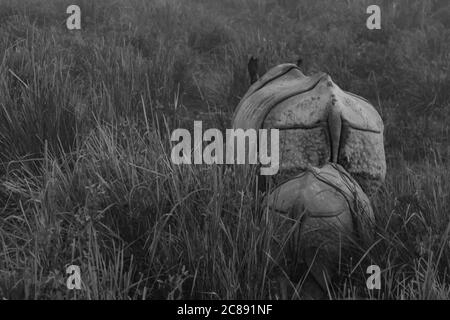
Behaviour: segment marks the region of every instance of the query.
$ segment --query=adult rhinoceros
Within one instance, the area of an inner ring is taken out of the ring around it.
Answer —
[[[366,100],[354,94],[342,90],[334,83],[329,75],[322,72],[306,77],[295,64],[281,64],[271,69],[251,86],[237,107],[233,119],[233,128],[247,129],[276,128],[280,130],[280,173],[274,178],[278,181],[299,173],[310,165],[319,167],[328,162],[340,164],[353,176],[368,194],[372,194],[384,180],[386,168],[383,140],[383,122],[375,108]]]

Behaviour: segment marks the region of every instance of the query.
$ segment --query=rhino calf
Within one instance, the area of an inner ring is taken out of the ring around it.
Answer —
[[[281,227],[277,234],[279,238],[276,242],[281,246],[273,251],[282,253],[277,260],[292,281],[296,283],[309,271],[317,288],[311,291],[311,277],[307,283],[310,287],[302,291],[310,293],[326,290],[325,275],[333,276],[342,254],[350,251],[354,243],[362,244],[371,241],[371,226],[374,221],[374,215],[368,198],[357,183],[341,166],[334,164],[328,164],[320,168],[311,168],[282,184],[268,195],[268,206],[275,219],[279,219],[277,225]]]

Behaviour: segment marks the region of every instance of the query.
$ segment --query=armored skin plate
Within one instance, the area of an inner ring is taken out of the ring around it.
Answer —
[[[333,275],[342,255],[346,255],[351,251],[354,244],[371,244],[374,219],[374,215],[368,198],[356,181],[340,165],[328,163],[321,168],[310,168],[280,185],[268,195],[267,204],[270,211],[275,218],[279,219],[278,242],[281,248],[275,248],[274,252],[280,252],[282,257],[277,260],[292,280],[297,281],[309,270],[323,291],[327,288],[323,278],[323,272]]]
[[[383,136],[384,127],[381,117],[372,105],[365,99],[340,89],[326,73],[318,73],[309,77],[304,75],[295,64],[282,64],[273,68],[251,86],[237,107],[233,119],[233,128],[250,129],[275,128],[280,130],[280,172],[274,179],[279,182],[286,178],[298,174],[309,166],[320,167],[328,162],[341,164],[356,180],[367,194],[373,194],[384,181],[386,170]]]

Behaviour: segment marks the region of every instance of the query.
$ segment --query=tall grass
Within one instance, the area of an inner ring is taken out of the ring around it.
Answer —
[[[56,299],[176,299],[180,298],[233,299],[282,298],[279,282],[285,275],[276,258],[279,253],[279,220],[262,206],[255,179],[245,179],[235,168],[208,166],[174,166],[170,160],[169,132],[180,126],[191,126],[193,119],[206,121],[207,125],[227,128],[231,113],[248,86],[246,64],[249,53],[260,57],[262,72],[274,64],[304,58],[306,72],[327,71],[342,88],[370,98],[384,118],[388,173],[384,188],[372,200],[376,218],[374,242],[360,248],[350,260],[343,260],[338,274],[329,285],[327,299],[398,299],[449,298],[448,268],[450,264],[448,208],[450,204],[449,136],[449,27],[441,17],[446,8],[436,1],[411,1],[412,6],[399,8],[387,17],[382,30],[370,32],[365,28],[365,1],[296,1],[175,1],[81,1],[83,31],[68,32],[65,26],[67,0],[29,0],[20,2],[0,0],[0,298]],[[67,291],[65,268],[72,263],[81,266],[83,291]],[[377,263],[383,269],[381,291],[366,290],[366,266]],[[423,22],[416,25],[409,10],[420,11]]]

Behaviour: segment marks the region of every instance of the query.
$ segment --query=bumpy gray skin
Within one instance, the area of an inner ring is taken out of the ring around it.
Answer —
[[[299,173],[309,165],[319,167],[328,162],[340,164],[352,175],[369,195],[373,194],[384,181],[386,170],[383,136],[384,127],[381,117],[369,102],[360,97],[342,90],[335,84],[327,74],[320,73],[307,77],[293,64],[282,64],[273,68],[252,85],[237,107],[233,119],[233,127],[245,129],[276,128],[280,130],[280,173],[274,176],[276,183]]]
[[[369,200],[358,184],[341,166],[334,164],[328,164],[320,168],[309,168],[303,173],[280,185],[268,197],[268,205],[274,217],[281,220],[276,224],[281,227],[277,232],[281,249],[275,248],[273,252],[281,252],[278,262],[284,269],[292,281],[298,281],[309,269],[312,276],[305,282],[308,288],[302,288],[314,298],[318,298],[320,293],[326,289],[324,273],[330,277],[334,274],[341,255],[350,250],[352,243],[365,243],[371,241],[371,233],[374,216]]]

